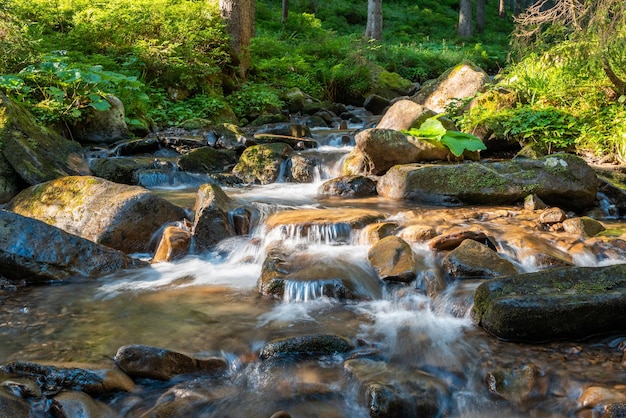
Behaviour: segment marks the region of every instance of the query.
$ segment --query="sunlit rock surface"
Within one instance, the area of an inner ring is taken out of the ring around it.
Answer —
[[[284,143],[272,143],[252,146],[246,149],[240,157],[239,161],[233,169],[233,173],[238,177],[247,183],[254,183],[267,184],[275,182],[279,176],[281,166],[284,160],[290,156],[293,150],[290,146]]]
[[[39,282],[57,281],[72,278],[94,277],[124,269],[144,265],[140,261],[133,259],[120,252],[69,233],[40,221],[0,209],[0,276],[4,276],[16,281]]]
[[[505,259],[486,245],[471,239],[466,239],[456,248],[444,257],[442,261],[443,267],[452,278],[458,279],[472,277],[480,277],[489,278],[507,276],[516,274],[517,270],[513,263]]]
[[[28,188],[15,197],[5,208],[13,212],[40,220],[69,232],[103,245],[128,253],[145,252],[149,250],[150,239],[164,224],[181,220],[185,217],[185,211],[153,193],[141,187],[118,184],[97,177],[87,176],[70,176],[57,179]]]
[[[474,306],[471,313],[472,319],[490,333],[502,339],[521,341],[543,341],[561,339],[579,339],[606,332],[625,330],[626,326],[626,264],[603,267],[579,267],[552,269],[505,278],[489,280],[477,287],[474,298]]]
[[[368,253],[368,259],[374,268],[378,273],[381,279],[389,281],[396,281],[409,283],[415,280],[417,271],[417,264],[411,248],[409,244],[401,238],[394,236],[389,236],[382,239],[372,246]]]
[[[555,154],[541,159],[519,159],[497,162],[486,161],[478,163],[428,165],[412,164],[393,166],[379,181],[377,187],[379,195],[394,199],[403,199],[424,203],[450,205],[477,204],[512,204],[520,202],[529,194],[535,194],[548,204],[572,210],[582,210],[595,204],[597,188],[597,178],[595,172],[580,158],[570,154]]]

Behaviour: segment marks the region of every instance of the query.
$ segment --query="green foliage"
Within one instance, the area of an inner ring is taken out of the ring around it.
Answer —
[[[208,94],[197,95],[184,101],[174,101],[170,100],[165,92],[161,91],[154,91],[152,94],[152,105],[148,113],[148,117],[156,124],[162,126],[176,126],[187,120],[197,118],[212,120],[224,110],[228,107],[223,98]]]
[[[36,41],[28,37],[28,29],[26,24],[16,17],[0,9],[0,74],[4,74],[16,72],[33,59],[35,53]]]
[[[4,90],[7,94],[18,101],[32,106],[33,112],[42,121],[49,123],[60,121],[71,123],[84,117],[86,108],[92,108],[99,112],[111,108],[106,96],[111,93],[122,96],[134,93],[139,100],[147,101],[148,97],[142,92],[143,84],[135,78],[109,71],[105,71],[99,66],[84,67],[71,65],[60,57],[49,56],[47,60],[35,65],[29,65],[16,75],[8,75],[0,76],[0,89]]]
[[[455,156],[460,157],[465,150],[474,151],[485,150],[486,148],[482,141],[474,135],[462,132],[447,130],[438,119],[440,115],[429,118],[421,124],[419,128],[413,128],[409,130],[401,131],[407,135],[422,139],[435,144],[439,143],[447,147]]]
[[[248,83],[242,85],[240,90],[234,92],[227,97],[227,101],[235,113],[240,118],[244,118],[253,117],[272,109],[279,109],[283,104],[279,97],[278,92],[264,85]]]

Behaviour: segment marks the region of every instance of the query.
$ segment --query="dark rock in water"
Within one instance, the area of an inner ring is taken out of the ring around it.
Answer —
[[[88,169],[82,160],[80,144],[66,139],[61,136],[38,125],[33,115],[24,110],[0,92],[0,134],[1,152],[11,166],[26,183],[33,185],[60,177],[88,173]]]
[[[382,114],[385,109],[390,105],[390,101],[385,98],[375,94],[372,94],[366,98],[363,105],[366,110],[370,111],[373,115],[378,115]]]
[[[507,340],[535,342],[562,339],[579,339],[602,333],[626,330],[626,264],[603,267],[578,267],[554,269],[518,275],[507,278],[488,280],[478,287],[474,296],[474,306],[471,313],[473,321],[495,336]]]
[[[10,375],[15,376],[29,377],[34,379],[39,383],[44,394],[53,394],[63,390],[72,390],[81,391],[91,395],[98,395],[118,391],[133,391],[134,385],[131,379],[117,368],[101,369],[91,369],[75,367],[58,367],[50,365],[19,361],[1,365],[0,370]]]
[[[68,232],[127,253],[147,252],[151,236],[165,224],[181,220],[186,216],[185,211],[159,196],[141,187],[118,184],[94,176],[69,176],[33,186],[23,191],[8,204],[5,209],[49,223]]]
[[[234,150],[215,149],[210,147],[202,147],[195,149],[180,157],[178,164],[179,169],[183,171],[198,173],[219,173],[229,171],[237,163],[237,157]]]
[[[458,279],[472,277],[479,277],[490,278],[506,276],[517,274],[517,270],[513,264],[500,256],[488,246],[471,239],[466,239],[456,248],[444,257],[442,261],[443,266],[451,277]]]
[[[325,182],[318,188],[318,194],[325,195],[347,197],[364,197],[376,195],[376,181],[369,177],[357,175],[352,176],[344,176],[334,178]]]
[[[435,417],[440,415],[442,397],[446,394],[447,390],[439,380],[425,373],[408,373],[404,370],[400,370],[388,365],[384,362],[367,359],[349,359],[344,364],[345,369],[354,377],[361,387],[359,394],[369,410],[371,417],[399,418],[404,417]]]
[[[110,157],[108,158],[101,158],[95,159],[90,162],[90,167],[93,175],[116,183],[131,185],[136,185],[139,181],[139,172],[154,169],[155,161],[154,157],[143,157],[127,158]],[[172,171],[170,169],[166,171]]]
[[[374,268],[378,273],[381,279],[389,281],[396,281],[409,283],[416,279],[417,269],[415,257],[409,244],[401,238],[394,236],[389,236],[382,239],[372,246],[368,253],[368,259]]]
[[[320,356],[331,355],[349,352],[355,348],[354,344],[346,338],[340,336],[329,334],[315,334],[296,337],[279,339],[271,341],[264,346],[259,353],[259,357],[264,360],[269,358],[285,356]]]
[[[0,417],[5,418],[32,418],[31,411],[30,405],[24,400],[8,392],[4,389],[0,388]]]
[[[110,273],[120,270],[145,265],[141,261],[133,259],[120,252],[69,233],[40,221],[0,209],[0,276],[4,276],[13,280],[25,280],[29,282],[41,282],[58,281],[75,278],[93,277]]]
[[[113,409],[104,403],[94,399],[85,393],[80,391],[66,391],[54,396],[50,409],[54,416],[65,417],[103,417],[115,417],[116,413]]]
[[[378,193],[382,196],[394,199],[403,199],[425,203],[451,205],[474,204],[513,204],[521,201],[529,194],[534,193],[548,204],[572,210],[581,210],[595,205],[597,186],[596,173],[580,158],[570,154],[555,154],[539,159],[517,159],[499,162],[494,161],[439,165],[422,165],[418,164],[396,165],[380,178],[377,187]]]
[[[153,137],[146,137],[148,138],[136,139],[132,140],[123,142],[116,146],[113,151],[115,155],[122,156],[129,156],[157,152],[160,148],[160,144],[158,139]]]
[[[228,365],[223,358],[203,359],[199,360],[178,352],[171,351],[166,349],[141,345],[129,345],[119,348],[115,356],[115,363],[126,373],[132,377],[140,377],[161,380],[168,380],[176,375],[204,371],[212,373],[221,373],[225,371]]]
[[[541,371],[533,364],[526,364],[519,368],[494,370],[486,375],[485,380],[490,393],[514,403],[519,403],[528,401],[534,398],[543,398],[546,394],[539,384]]]
[[[484,231],[474,228],[470,229],[462,228],[460,229],[454,229],[434,238],[429,241],[429,247],[434,250],[439,251],[443,251],[452,250],[458,247],[463,242],[468,239],[470,239],[486,245],[493,250],[497,249],[493,240]]]
[[[286,172],[287,180],[299,183],[312,183],[315,179],[315,172],[317,168],[317,161],[313,159],[300,155],[292,155],[287,163]]]

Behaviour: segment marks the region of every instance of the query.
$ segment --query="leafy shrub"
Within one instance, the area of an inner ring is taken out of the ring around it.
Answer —
[[[226,108],[227,105],[222,98],[214,95],[206,94],[200,94],[186,100],[180,101],[174,101],[170,100],[164,91],[155,91],[152,95],[152,100],[153,104],[148,112],[148,117],[156,124],[160,126],[176,126],[189,119],[198,118],[206,119],[210,120]]]
[[[225,99],[239,118],[246,118],[255,116],[263,113],[269,109],[282,107],[283,103],[280,99],[278,92],[265,85],[248,83],[244,83],[239,90],[234,92]]]

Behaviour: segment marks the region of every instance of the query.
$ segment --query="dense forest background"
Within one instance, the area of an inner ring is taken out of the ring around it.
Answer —
[[[548,150],[571,149],[621,157],[626,156],[626,95],[619,83],[626,78],[626,33],[623,0],[560,0],[547,2],[478,0],[387,0],[382,2],[382,36],[365,36],[368,23],[368,2],[291,0],[286,14],[285,1],[260,0],[255,2],[254,34],[245,53],[249,62],[241,72],[243,52],[236,53],[217,1],[175,0],[120,0],[113,2],[86,0],[6,0],[0,4],[0,90],[27,106],[44,123],[55,126],[74,123],[92,109],[107,109],[106,94],[116,94],[125,104],[128,123],[138,135],[150,128],[180,125],[193,118],[215,123],[227,121],[244,124],[265,113],[279,111],[291,89],[298,88],[312,101],[349,102],[368,93],[376,75],[383,71],[396,74],[415,83],[422,83],[464,60],[471,60],[494,76],[494,86],[472,111],[459,112],[464,103],[449,111],[463,130],[489,129],[499,136],[545,145]],[[578,10],[574,16],[563,11]]]

